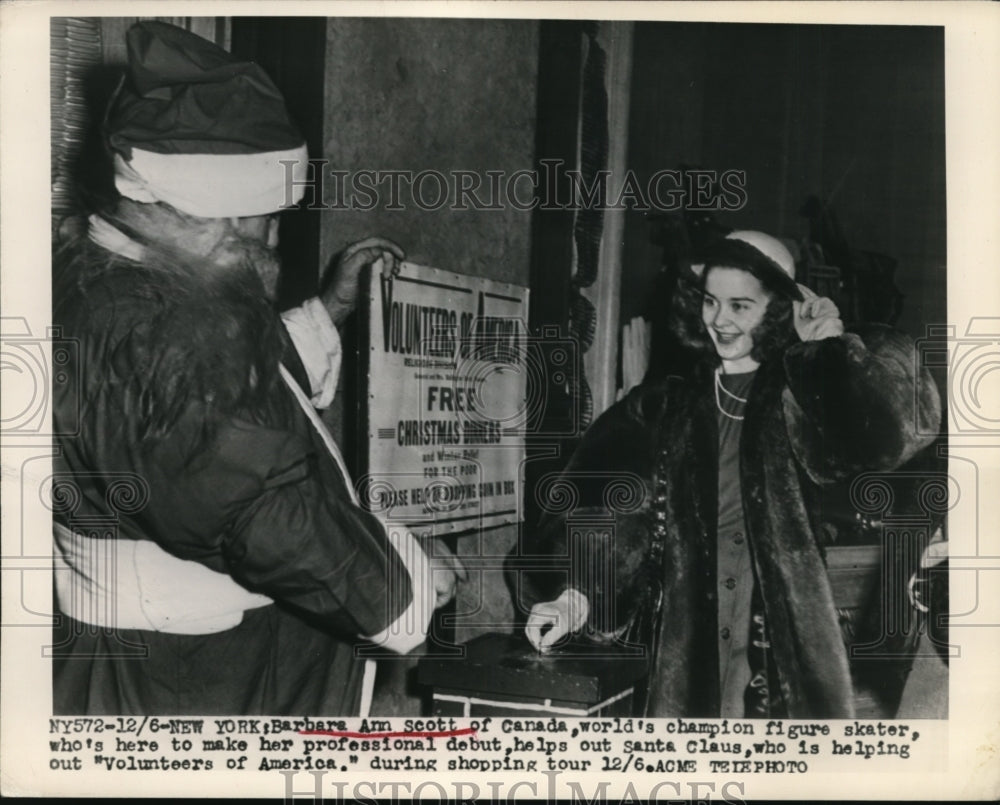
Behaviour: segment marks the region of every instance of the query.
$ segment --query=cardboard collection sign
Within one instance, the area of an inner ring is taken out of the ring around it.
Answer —
[[[479,530],[519,519],[520,469],[524,459],[524,437],[530,410],[528,392],[527,288],[403,262],[398,275],[388,277],[372,270],[367,286],[367,368],[361,355],[367,410],[361,413],[368,435],[364,458],[366,471],[359,484],[363,504],[389,522],[405,524],[416,533],[441,534]]]

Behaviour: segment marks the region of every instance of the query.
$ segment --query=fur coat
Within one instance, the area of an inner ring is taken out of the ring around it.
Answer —
[[[776,677],[789,717],[852,717],[853,693],[846,652],[818,537],[819,486],[850,478],[865,470],[894,470],[931,442],[940,425],[940,400],[927,370],[917,370],[914,346],[907,337],[884,326],[870,326],[862,332],[792,345],[780,359],[763,363],[757,371],[745,411],[740,448],[742,498],[751,553],[764,604]],[[592,582],[585,590],[593,613],[612,613],[613,628],[648,647],[652,663],[645,709],[647,716],[719,716],[718,624],[716,588],[718,487],[718,426],[711,371],[638,387],[593,423],[562,475],[580,497],[576,512],[601,510],[614,516],[613,570],[604,585]],[[567,514],[543,516],[534,550],[549,556],[569,556]],[[525,575],[529,602],[554,599],[567,585],[567,574],[544,570]],[[606,489],[615,480],[642,479],[641,505],[615,509]],[[664,537],[662,546],[651,538],[658,517]]]

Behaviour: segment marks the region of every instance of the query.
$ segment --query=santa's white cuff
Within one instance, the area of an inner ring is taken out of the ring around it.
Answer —
[[[334,399],[339,376],[342,352],[339,334],[322,302],[314,296],[302,304],[281,314],[287,330],[305,368],[310,383],[311,401],[314,407],[322,409],[328,407]]]

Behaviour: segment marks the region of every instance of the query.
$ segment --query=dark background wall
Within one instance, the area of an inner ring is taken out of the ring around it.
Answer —
[[[921,336],[925,323],[945,322],[945,262],[944,40],[941,28],[662,23],[636,24],[628,163],[643,180],[658,169],[692,165],[715,170],[739,169],[747,172],[747,204],[741,211],[717,215],[725,226],[761,229],[797,241],[807,234],[807,222],[798,209],[812,193],[831,203],[850,247],[884,253],[898,260],[896,283],[906,297],[898,327]],[[649,241],[650,226],[642,212],[627,213],[621,320],[648,312],[646,296],[660,261],[660,249]]]
[[[535,131],[535,89],[538,60],[538,23],[526,21],[476,20],[330,19],[327,25],[324,155],[334,168],[343,170],[474,171],[500,170],[508,173],[532,167]],[[500,210],[421,210],[403,198],[404,210],[337,210],[323,214],[322,256],[326,259],[353,239],[376,233],[391,237],[405,247],[410,259],[440,268],[525,285],[528,281],[531,214],[508,207]],[[430,180],[425,186],[428,199],[434,200],[436,185]],[[333,204],[333,186],[326,185],[327,199]]]

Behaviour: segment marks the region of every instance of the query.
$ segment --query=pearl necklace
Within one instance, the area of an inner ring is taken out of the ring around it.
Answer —
[[[742,398],[726,389],[721,382],[721,373],[718,367],[715,371],[715,397],[718,409],[723,415],[737,421],[742,421],[745,416],[732,414],[725,410],[721,403],[720,390],[730,398],[740,404],[745,404],[748,398]]]

